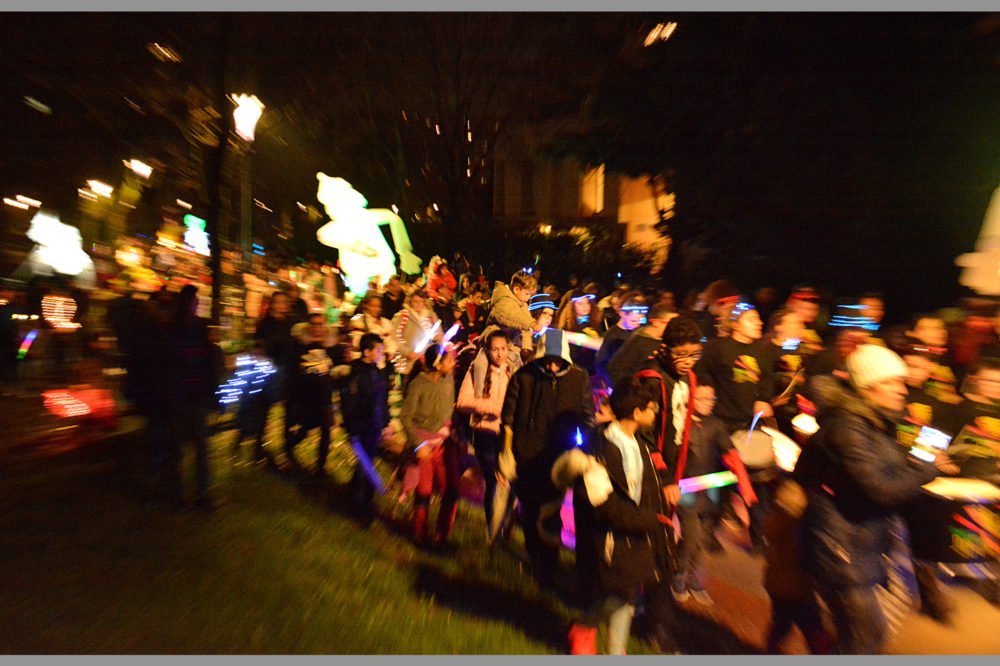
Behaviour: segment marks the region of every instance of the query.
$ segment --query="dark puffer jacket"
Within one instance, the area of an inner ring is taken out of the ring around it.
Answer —
[[[868,586],[884,582],[886,574],[885,558],[891,542],[890,521],[905,506],[920,496],[922,486],[937,476],[935,466],[908,457],[906,451],[895,442],[895,422],[889,416],[868,403],[836,378],[827,377],[813,384],[828,412],[817,416],[822,426],[804,448],[795,467],[794,478],[807,490],[808,506],[802,520],[802,567],[820,583],[837,587]]]
[[[634,599],[640,588],[656,581],[669,580],[674,571],[673,560],[674,539],[671,526],[660,523],[657,514],[666,512],[660,490],[662,484],[647,449],[640,443],[643,465],[642,491],[638,505],[630,496],[621,452],[616,445],[607,440],[603,433],[595,447],[595,457],[606,470],[611,489],[607,497],[589,498],[586,484],[580,479],[574,484],[574,507],[583,507],[584,515],[578,517],[578,522],[585,522],[590,528],[582,533],[578,528],[578,548],[593,548],[598,552],[600,583],[605,593],[613,594],[623,599]]]

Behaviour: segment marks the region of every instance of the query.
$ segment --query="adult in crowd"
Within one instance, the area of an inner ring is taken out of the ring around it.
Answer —
[[[906,402],[906,366],[894,352],[876,345],[861,345],[847,358],[848,384],[832,376],[821,379],[817,389],[824,393],[825,413],[816,415],[821,427],[801,453],[794,472],[795,480],[806,490],[808,505],[803,518],[802,562],[806,571],[816,580],[820,595],[832,613],[837,632],[837,654],[876,654],[882,649],[888,627],[876,595],[876,586],[886,584],[893,523],[899,511],[919,496],[921,487],[942,472],[958,471],[945,454],[939,452],[931,463],[910,456],[895,442],[895,428]]]

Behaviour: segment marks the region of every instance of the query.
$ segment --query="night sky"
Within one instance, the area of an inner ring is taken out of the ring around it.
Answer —
[[[602,120],[620,118],[613,153],[628,170],[644,160],[669,164],[678,178],[678,224],[687,224],[716,253],[697,278],[731,277],[748,290],[769,284],[784,290],[800,280],[828,285],[841,296],[879,288],[888,294],[890,313],[941,307],[960,295],[954,257],[972,250],[990,196],[1000,181],[1000,17],[974,13],[716,13],[502,15],[487,23],[432,14],[238,14],[228,49],[228,80],[250,86],[287,121],[276,144],[259,144],[254,184],[272,196],[313,201],[315,170],[340,171],[365,184],[376,206],[397,195],[383,178],[388,115],[366,128],[350,119],[391,108],[409,94],[414,112],[436,113],[458,100],[432,93],[453,69],[463,69],[462,86],[479,81],[496,95],[468,115],[510,124],[603,112]],[[111,170],[129,150],[155,154],[176,137],[177,94],[162,94],[158,109],[148,108],[152,88],[210,81],[221,51],[216,17],[208,15],[7,14],[0,32],[0,183],[5,197],[19,192],[70,205],[75,188],[92,173]],[[679,23],[671,39],[641,57],[631,57],[627,43],[661,20]],[[144,50],[152,40],[175,44],[185,58],[183,76],[169,73]],[[29,94],[54,108],[47,116],[23,104]],[[124,99],[142,100],[143,115],[131,110]]]

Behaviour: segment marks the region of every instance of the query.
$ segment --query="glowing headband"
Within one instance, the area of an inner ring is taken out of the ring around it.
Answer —
[[[741,301],[734,306],[730,313],[729,317],[732,322],[736,322],[744,314],[752,310],[755,311],[756,309],[753,305],[744,301]]]

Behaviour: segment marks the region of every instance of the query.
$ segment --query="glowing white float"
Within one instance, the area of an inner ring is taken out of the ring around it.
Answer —
[[[404,223],[398,216],[388,209],[367,209],[367,199],[343,179],[330,177],[323,173],[317,173],[318,185],[317,198],[324,206],[331,220],[317,231],[317,239],[325,245],[337,248],[340,254],[340,265],[351,292],[362,294],[367,290],[368,281],[376,275],[384,279],[396,272],[395,262],[396,256],[382,235],[380,226],[388,224],[396,250],[399,254],[400,269],[409,275],[420,272],[421,259],[412,253],[412,247]]]

